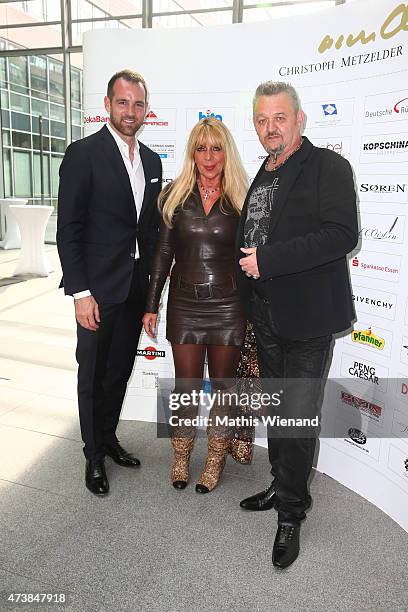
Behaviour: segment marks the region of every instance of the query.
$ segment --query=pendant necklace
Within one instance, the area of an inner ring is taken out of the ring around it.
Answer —
[[[220,189],[219,187],[213,188],[212,189],[206,188],[200,183],[202,182],[198,182],[198,185],[200,190],[203,195],[202,196],[204,204],[206,203],[210,196],[211,195],[219,191]]]

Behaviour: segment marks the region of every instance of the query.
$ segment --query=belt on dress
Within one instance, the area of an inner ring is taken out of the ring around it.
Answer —
[[[177,287],[184,292],[189,294],[196,299],[214,298],[214,291],[222,291],[230,289],[236,289],[237,287],[235,277],[230,275],[228,281],[220,284],[212,283],[190,283],[183,280],[181,276],[178,277],[177,283]]]

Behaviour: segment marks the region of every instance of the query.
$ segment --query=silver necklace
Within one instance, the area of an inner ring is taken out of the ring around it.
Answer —
[[[198,182],[198,185],[200,190],[203,194],[203,200],[205,204],[211,195],[214,193],[218,192],[220,189],[219,187],[210,189],[204,187],[201,183],[202,182]]]

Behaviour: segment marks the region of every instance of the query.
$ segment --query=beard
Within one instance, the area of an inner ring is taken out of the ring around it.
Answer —
[[[126,136],[134,136],[141,126],[142,126],[143,122],[136,122],[132,125],[127,124],[122,121],[125,119],[133,119],[130,117],[121,117],[120,119],[116,118],[113,114],[110,114],[110,122],[118,132]]]
[[[285,146],[283,143],[276,147],[267,147],[266,145],[265,149],[269,155],[273,155],[273,156],[277,157],[284,151],[285,147]]]

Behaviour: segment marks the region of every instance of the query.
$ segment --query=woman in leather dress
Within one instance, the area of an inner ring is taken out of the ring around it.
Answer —
[[[235,241],[240,212],[247,190],[247,179],[234,141],[224,123],[214,118],[205,118],[194,127],[189,137],[184,164],[180,174],[159,196],[159,206],[162,216],[158,245],[152,266],[146,310],[143,320],[145,331],[154,338],[161,292],[171,268],[167,315],[166,337],[172,345],[176,382],[176,392],[188,392],[201,390],[206,353],[213,392],[220,398],[229,381],[234,380],[240,357],[240,349],[245,337],[246,320],[239,299],[236,282]],[[224,468],[231,432],[216,416],[226,416],[226,408],[221,401],[213,407],[209,416],[208,437],[208,457],[196,487],[198,493],[207,493],[216,486]],[[196,417],[197,407],[193,405],[177,410],[179,425],[173,431],[171,440],[174,451],[171,480],[175,488],[184,490],[189,478],[189,460],[195,436],[195,428],[184,424],[184,419]]]

